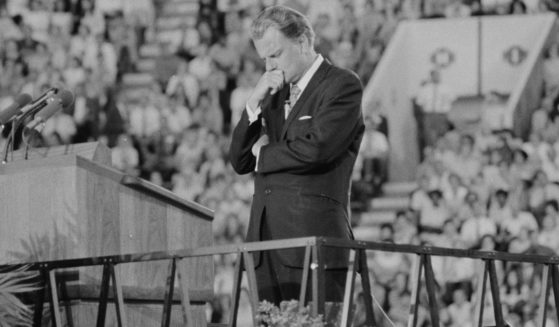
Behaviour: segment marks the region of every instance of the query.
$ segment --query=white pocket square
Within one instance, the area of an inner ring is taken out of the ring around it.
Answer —
[[[307,120],[312,118],[312,116],[308,116],[308,115],[306,116],[302,116],[297,119],[299,120]]]

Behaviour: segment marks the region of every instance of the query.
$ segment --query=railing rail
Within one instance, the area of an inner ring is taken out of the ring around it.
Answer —
[[[184,321],[187,326],[192,319],[189,294],[186,276],[179,263],[181,260],[196,257],[229,254],[237,254],[237,258],[232,299],[233,303],[228,325],[235,326],[237,318],[242,276],[245,271],[249,289],[249,299],[254,314],[259,302],[253,259],[250,254],[254,252],[294,248],[305,248],[305,254],[302,284],[299,300],[301,307],[308,298],[306,292],[308,283],[311,283],[310,303],[313,314],[324,313],[325,304],[324,293],[324,276],[325,268],[321,257],[328,254],[328,248],[346,248],[350,254],[342,314],[341,326],[349,326],[351,321],[351,308],[356,275],[360,274],[363,287],[367,322],[370,326],[376,326],[367,262],[367,251],[399,252],[416,255],[410,275],[412,284],[411,306],[408,327],[416,326],[420,291],[424,283],[426,289],[432,326],[439,326],[440,322],[436,291],[436,283],[431,260],[432,256],[458,257],[480,260],[484,263],[478,273],[478,283],[476,293],[476,326],[482,326],[484,304],[488,281],[493,303],[493,308],[496,326],[505,326],[500,297],[499,286],[495,265],[496,261],[544,264],[541,295],[539,301],[538,326],[545,326],[549,294],[553,292],[555,303],[559,303],[559,257],[534,254],[519,254],[494,251],[483,251],[350,240],[320,237],[305,237],[292,239],[238,244],[171,251],[162,251],[137,254],[128,254],[61,260],[6,264],[0,265],[0,273],[15,271],[23,267],[28,271],[39,271],[43,287],[35,305],[35,326],[40,326],[44,302],[44,292],[47,292],[52,312],[53,326],[62,326],[58,302],[59,298],[55,271],[62,269],[95,266],[103,266],[97,321],[97,326],[104,326],[109,290],[111,284],[119,326],[127,326],[122,289],[115,270],[115,265],[166,260],[169,262],[161,326],[169,326],[175,281],[178,277]],[[556,304],[556,312],[559,317],[559,311]]]

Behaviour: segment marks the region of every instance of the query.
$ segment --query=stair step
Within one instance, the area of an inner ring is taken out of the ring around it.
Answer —
[[[390,210],[381,210],[377,211],[373,211],[365,212],[361,213],[361,215],[358,226],[379,226],[385,223],[392,223],[395,217],[396,211]]]
[[[123,75],[123,85],[126,87],[148,87],[152,85],[154,81],[153,77],[151,74],[145,73],[127,73]]]
[[[409,199],[406,195],[406,197],[382,196],[384,197],[374,198],[371,202],[371,207],[373,211],[391,211],[402,210],[408,207],[409,203]]]
[[[177,16],[169,16],[161,17],[157,19],[156,26],[157,30],[177,30],[178,28],[180,31],[183,27],[185,23],[185,17],[181,15]]]
[[[145,44],[140,47],[139,52],[140,57],[145,58],[153,58],[158,57],[161,53],[161,47],[157,44]]]
[[[139,71],[145,73],[152,72],[154,71],[156,62],[155,59],[148,58],[146,59],[142,59],[138,60],[136,66]]]
[[[417,188],[417,183],[415,182],[390,182],[383,185],[383,190],[384,194],[388,195],[392,195],[409,196],[409,195],[413,190]]]
[[[162,17],[181,15],[197,15],[199,10],[199,5],[198,1],[168,1],[165,5],[162,13]]]
[[[369,241],[374,241],[379,239],[380,235],[380,228],[372,226],[358,226],[353,228],[353,233],[356,240]]]
[[[180,30],[174,29],[176,30],[160,30],[156,32],[156,37],[155,37],[158,42],[165,43],[170,42],[174,44],[176,43],[178,38],[180,38],[180,36],[177,37],[178,34],[182,36],[182,32]]]

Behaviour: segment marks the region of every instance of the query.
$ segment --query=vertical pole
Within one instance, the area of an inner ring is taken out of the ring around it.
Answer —
[[[62,327],[59,303],[59,299],[58,295],[56,279],[54,270],[50,270],[48,273],[49,277],[48,284],[49,282],[49,289],[50,297],[49,297],[53,322],[53,325],[57,327]]]
[[[427,254],[424,257],[424,264],[426,285],[426,289],[428,294],[431,319],[432,326],[436,327],[440,327],[439,314],[439,310],[437,301],[436,296],[436,283],[432,266],[431,261],[431,256]]]
[[[483,315],[485,302],[485,296],[487,276],[487,263],[485,260],[480,267],[478,274],[478,279],[477,277],[478,283],[476,293],[477,297],[476,304],[476,315],[478,323],[477,324],[478,327],[482,327],[483,319]]]
[[[165,292],[164,299],[163,312],[161,324],[162,327],[169,327],[170,323],[172,303],[174,290],[174,286],[176,270],[176,259],[172,259],[169,263],[168,270],[168,275],[167,273]]]
[[[40,287],[37,293],[37,297],[35,300],[34,312],[33,321],[33,327],[42,327],[42,316],[44,304],[45,290],[48,284],[47,279],[47,275],[45,270],[40,270]]]
[[[244,267],[243,259],[243,255],[239,252],[237,256],[237,260],[235,270],[232,300],[230,315],[228,325],[230,327],[235,327],[237,319],[239,304],[240,292],[242,275],[243,265]]]
[[[350,312],[352,305],[353,295],[356,275],[356,271],[358,267],[358,262],[359,260],[358,255],[356,258],[356,250],[351,248],[350,253],[348,267],[348,271],[346,277],[345,290],[344,295],[342,312],[341,321],[341,327],[346,327],[351,325],[351,317]]]
[[[368,326],[374,326],[376,321],[375,319],[373,307],[373,302],[371,290],[371,282],[369,278],[369,272],[366,253],[366,249],[359,249],[358,252],[360,268],[360,271],[362,283],[364,298],[366,314],[366,321]]]
[[[190,304],[191,304],[189,293],[189,287],[188,282],[187,275],[185,271],[184,262],[180,259],[174,259],[176,260],[175,264],[178,269],[177,273],[178,275],[179,282],[181,293],[181,301],[183,316],[183,320],[186,326],[192,326],[194,319],[191,308]]]
[[[98,309],[97,322],[96,327],[104,327],[105,323],[108,295],[110,277],[110,273],[108,264],[104,264],[103,269],[100,294],[99,299],[99,305]]]
[[[547,307],[550,287],[549,287],[551,276],[550,272],[551,268],[551,265],[545,264],[544,268],[542,280],[542,287],[539,302],[539,306],[537,322],[538,322],[537,326],[545,327],[547,315]]]
[[[410,274],[411,286],[411,293],[410,314],[407,326],[410,327],[415,327],[417,324],[418,317],[419,295],[421,287],[421,280],[423,261],[423,257],[417,253],[413,262],[411,276]]]
[[[313,248],[312,263],[311,270],[312,268],[313,284],[313,300],[312,313],[313,315],[324,314],[325,310],[325,287],[324,268],[324,264],[321,255],[321,245],[315,244]]]
[[[247,279],[249,287],[249,295],[252,313],[253,322],[254,326],[258,326],[258,322],[256,319],[256,315],[258,312],[259,301],[258,294],[255,271],[254,262],[251,254],[250,254],[244,249],[242,254],[245,264],[245,270],[247,275]]]
[[[113,287],[113,292],[115,299],[115,309],[117,317],[118,327],[127,327],[127,322],[124,304],[123,297],[122,288],[118,277],[115,272],[114,264],[112,263],[108,265]]]
[[[497,279],[495,264],[494,260],[488,260],[487,262],[488,266],[488,270],[491,290],[493,302],[493,306],[495,317],[496,325],[500,327],[505,325],[502,309],[502,305],[500,299],[499,283]]]
[[[311,247],[312,246],[308,245],[305,248],[305,254],[303,266],[303,271],[301,285],[299,300],[299,310],[303,309],[305,305],[306,295],[309,275],[310,263],[311,251]]]

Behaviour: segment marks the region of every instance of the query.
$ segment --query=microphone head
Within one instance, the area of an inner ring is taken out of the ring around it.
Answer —
[[[56,98],[58,98],[63,108],[65,108],[72,104],[74,100],[74,96],[73,93],[67,90],[61,90],[56,96]]]
[[[15,116],[19,113],[22,107],[23,107],[32,101],[32,97],[29,94],[23,93],[16,97],[15,101],[7,108],[0,112],[0,124],[5,124],[11,120]]]
[[[28,94],[26,93],[22,93],[16,97],[15,102],[21,107],[26,105],[32,101],[32,97]]]

